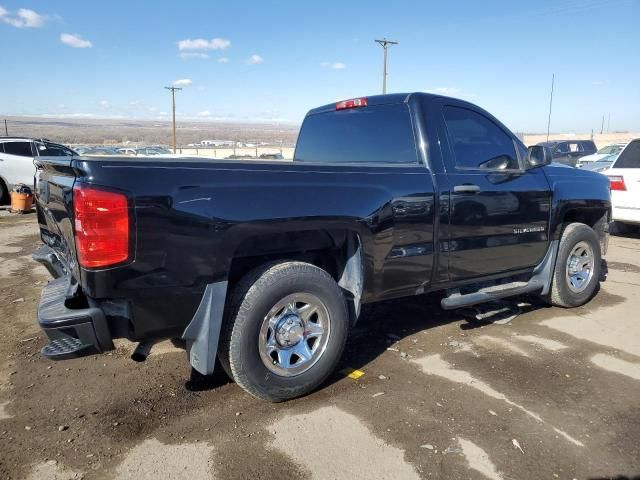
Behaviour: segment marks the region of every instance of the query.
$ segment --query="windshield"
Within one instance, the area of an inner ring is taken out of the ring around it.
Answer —
[[[600,149],[597,153],[600,154],[606,154],[608,155],[617,153],[621,151],[622,147],[618,145],[609,145]]]

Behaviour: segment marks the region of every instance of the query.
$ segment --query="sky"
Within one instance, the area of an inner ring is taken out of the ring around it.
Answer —
[[[466,99],[490,111],[515,132],[546,132],[551,76],[556,74],[551,131],[560,132],[599,132],[604,115],[606,129],[640,131],[640,0],[540,0],[536,1],[450,0],[445,2],[417,1],[263,1],[221,0],[168,2],[111,0],[107,2],[0,0],[0,114],[100,118],[171,119],[171,94],[162,87],[174,85],[184,88],[176,93],[178,120],[216,120],[301,122],[308,109],[342,99],[381,93],[383,51],[373,40],[384,37],[400,42],[389,49],[388,92],[428,91]]]

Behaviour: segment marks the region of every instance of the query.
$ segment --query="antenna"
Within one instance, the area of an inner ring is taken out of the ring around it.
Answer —
[[[553,100],[554,86],[555,74],[552,74],[551,90],[550,97],[549,111],[548,118],[547,135],[546,139],[547,143],[549,141],[550,127],[551,122],[552,106]]]

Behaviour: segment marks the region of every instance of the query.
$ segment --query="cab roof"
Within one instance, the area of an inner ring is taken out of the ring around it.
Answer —
[[[376,95],[357,97],[353,98],[367,98],[367,106],[371,106],[389,104],[407,103],[411,97],[417,96],[418,97],[441,98],[452,98],[440,95],[423,92],[412,92],[408,93],[397,93],[381,95]],[[338,100],[338,101],[328,104],[309,110],[307,116],[320,113],[335,111],[337,102],[338,103],[343,100]],[[456,99],[454,100],[464,102],[464,100]]]

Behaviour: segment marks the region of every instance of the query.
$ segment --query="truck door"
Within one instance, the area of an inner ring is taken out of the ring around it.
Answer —
[[[442,99],[437,102],[440,112],[438,116],[441,147],[446,173],[445,178],[450,197],[448,240],[449,277],[451,281],[470,279],[498,273],[530,268],[538,264],[545,255],[549,243],[548,226],[550,214],[551,194],[547,179],[541,169],[525,170],[526,147],[497,120],[484,111],[465,102]]]

